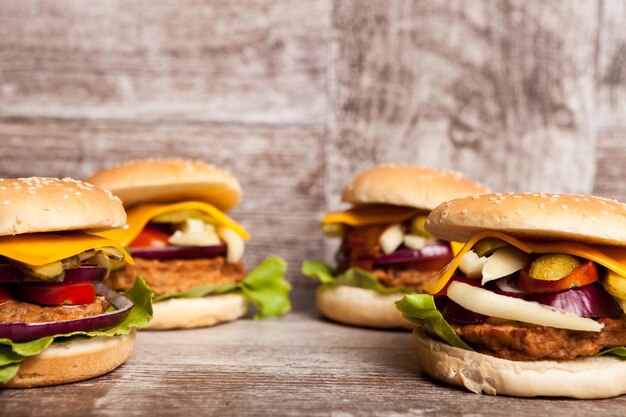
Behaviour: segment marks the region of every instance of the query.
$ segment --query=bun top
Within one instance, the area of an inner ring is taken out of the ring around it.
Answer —
[[[236,206],[240,202],[242,191],[240,185],[235,177],[215,166],[196,161],[180,159],[171,159],[153,160],[143,160],[131,161],[102,170],[91,176],[87,181],[109,190],[119,197],[127,208],[140,204],[149,203],[166,203],[179,202],[185,200],[193,200],[206,202],[215,206],[221,210],[228,210]]]
[[[495,193],[456,199],[442,204],[432,211],[428,217],[425,226],[430,233],[442,239],[462,242],[466,242],[477,233],[488,230],[506,233],[517,237],[541,240],[567,240],[595,244],[604,244],[620,246],[626,246],[626,205],[617,201],[593,196],[548,194],[544,193],[506,194]]]
[[[0,236],[13,235],[27,233],[48,232],[85,229],[105,229],[123,227],[126,222],[126,214],[120,200],[107,191],[96,187],[91,184],[68,178],[61,179],[37,177],[30,178],[6,179],[0,179]]]
[[[398,165],[385,165],[370,169],[359,174],[344,188],[342,195],[342,201],[354,204],[388,204],[412,207],[427,210],[431,210],[441,203],[454,198],[489,192],[489,190],[481,185],[470,180],[458,172],[418,166]]]

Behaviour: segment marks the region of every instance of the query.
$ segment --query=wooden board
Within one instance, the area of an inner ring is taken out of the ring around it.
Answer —
[[[481,1],[463,2],[434,1],[420,2],[337,1],[333,21],[333,48],[331,93],[335,104],[329,139],[326,196],[328,206],[337,207],[339,190],[356,171],[383,162],[419,163],[431,166],[457,169],[499,191],[591,192],[594,176],[595,126],[593,122],[596,38],[598,6],[596,2]]]
[[[626,29],[626,1],[620,0],[605,0],[599,3],[599,16],[600,20],[598,36],[597,57],[597,106],[596,111],[599,131],[596,154],[596,168],[597,172],[594,187],[594,193],[604,196],[626,201],[626,184],[624,180],[626,161]]]
[[[44,0],[28,0],[19,2],[3,1],[0,5],[0,108],[3,117],[97,118],[133,120],[194,120],[236,123],[320,124],[324,121],[325,101],[325,48],[330,2],[326,0],[296,2],[287,0],[273,1],[138,1],[130,2],[111,0],[85,3],[80,1],[64,0],[51,3]]]
[[[207,329],[183,331],[139,333],[135,354],[128,363],[116,371],[103,377],[71,385],[30,390],[0,390],[0,415],[14,417],[32,415],[34,410],[39,417],[60,416],[184,415],[255,416],[299,415],[316,416],[439,416],[462,415],[503,417],[544,415],[556,417],[587,416],[623,416],[626,397],[607,400],[583,401],[556,399],[524,399],[482,396],[436,383],[420,374],[416,364],[408,332],[380,331],[352,328],[321,321],[312,313],[302,311],[287,318],[257,322],[246,320]]]

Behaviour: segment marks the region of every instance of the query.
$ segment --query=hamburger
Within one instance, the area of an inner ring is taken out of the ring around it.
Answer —
[[[626,298],[626,205],[616,201],[590,196],[535,193],[531,194],[493,194],[456,199],[441,205],[430,213],[425,228],[437,237],[466,243],[455,259],[422,287],[428,294],[409,295],[396,304],[405,317],[421,326],[413,335],[419,364],[423,372],[440,381],[464,387],[476,393],[497,394],[526,397],[539,396],[559,396],[579,398],[606,398],[626,393],[626,317],[623,310]]]
[[[150,291],[141,280],[124,295],[118,294],[100,282],[106,277],[111,261],[132,261],[123,247],[116,241],[93,235],[90,231],[109,229],[124,226],[126,216],[121,202],[109,193],[90,184],[67,178],[34,178],[0,179],[0,387],[23,388],[60,384],[79,381],[105,374],[120,366],[129,358],[133,350],[135,334],[134,329],[146,326],[151,316]]]
[[[193,328],[207,326],[236,319],[246,314],[250,302],[257,308],[259,317],[275,316],[286,313],[290,308],[288,296],[291,287],[284,279],[285,263],[279,258],[271,256],[248,274],[242,262],[248,233],[242,226],[228,217],[224,212],[233,208],[240,202],[242,191],[236,178],[215,166],[196,161],[177,159],[132,161],[97,172],[87,180],[108,190],[121,199],[129,215],[125,229],[104,232],[100,235],[117,240],[127,247],[135,260],[135,265],[119,264],[106,281],[116,290],[126,290],[132,286],[138,276],[142,276],[154,293],[154,316],[148,328],[155,329]]]
[[[341,237],[341,245],[337,255],[337,269],[333,272],[324,262],[304,261],[302,273],[321,282],[316,299],[318,308],[324,316],[335,321],[351,325],[380,328],[414,327],[413,323],[406,320],[395,309],[394,302],[402,298],[403,294],[421,291],[421,285],[453,258],[453,250],[451,243],[433,237],[424,227],[425,220],[430,211],[442,202],[461,196],[487,192],[485,188],[456,172],[418,166],[387,165],[373,168],[357,175],[343,190],[342,201],[351,204],[351,208],[344,211],[327,213],[322,220],[322,229],[328,237]]]

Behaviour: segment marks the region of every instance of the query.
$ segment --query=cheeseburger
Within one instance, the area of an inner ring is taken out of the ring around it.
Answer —
[[[126,228],[100,234],[118,241],[127,247],[135,260],[135,265],[118,264],[119,269],[113,271],[107,282],[116,290],[126,290],[134,284],[137,276],[142,276],[154,293],[154,317],[148,328],[163,329],[200,327],[237,319],[247,312],[250,301],[259,309],[259,316],[273,316],[286,313],[290,308],[288,296],[291,287],[283,278],[285,263],[278,257],[269,258],[248,274],[242,262],[246,240],[250,237],[245,229],[223,213],[235,207],[241,199],[241,187],[234,177],[215,166],[196,161],[173,159],[132,161],[97,172],[89,181],[110,191],[121,199],[127,211],[128,217]]]
[[[411,295],[396,303],[405,317],[422,325],[413,335],[420,368],[433,378],[480,393],[519,396],[561,396],[579,398],[606,398],[626,393],[626,317],[623,310],[626,298],[626,204],[593,196],[545,194],[490,194],[453,200],[441,205],[430,213],[425,228],[437,237],[466,243],[455,259],[422,287],[429,294]]]
[[[414,327],[414,324],[404,319],[395,308],[394,303],[405,293],[420,291],[421,285],[453,258],[451,243],[433,237],[424,227],[425,220],[430,211],[442,202],[458,197],[488,191],[483,187],[466,178],[460,173],[418,166],[379,166],[359,174],[343,190],[342,201],[354,205],[346,211],[326,213],[322,221],[322,228],[327,236],[342,238],[335,274],[322,262],[304,261],[302,273],[323,283],[317,291],[317,306],[323,315],[333,320],[352,325],[381,328]]]
[[[134,328],[147,326],[151,313],[149,289],[140,281],[125,295],[120,295],[100,282],[107,275],[111,261],[133,261],[118,242],[88,233],[94,230],[105,230],[125,225],[126,216],[121,202],[110,194],[90,184],[70,179],[36,178],[0,179],[0,386],[21,388],[52,385],[80,381],[107,373],[124,363],[134,350]]]

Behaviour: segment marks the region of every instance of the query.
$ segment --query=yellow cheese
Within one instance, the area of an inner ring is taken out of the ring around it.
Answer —
[[[0,237],[0,255],[4,256],[13,260],[24,263],[34,265],[42,265],[64,259],[78,254],[88,250],[109,247],[115,248],[124,254],[126,262],[135,263],[121,245],[117,242],[106,238],[83,232],[65,232],[61,234],[49,233],[38,233],[9,236],[4,236]]]
[[[597,263],[621,276],[626,277],[626,248],[622,247],[618,247],[595,245],[588,245],[577,242],[554,242],[522,241],[503,233],[486,231],[478,234],[468,241],[465,245],[452,261],[432,278],[423,285],[423,289],[430,294],[435,294],[443,289],[459,266],[460,260],[477,242],[485,238],[491,237],[500,239],[521,250],[527,253],[562,253],[587,259]]]
[[[123,245],[128,246],[141,232],[148,223],[155,217],[160,215],[177,211],[188,210],[196,210],[205,213],[213,218],[219,225],[233,230],[236,234],[245,239],[249,239],[249,235],[243,227],[232,220],[221,211],[209,204],[201,202],[183,202],[172,204],[149,204],[136,206],[127,211],[127,225],[125,228],[106,231],[97,233],[99,235],[119,242]]]
[[[371,205],[365,205],[338,212],[331,212],[326,214],[322,220],[322,224],[345,224],[351,226],[363,226],[367,225],[403,222],[410,219],[422,211],[417,209],[397,206]]]

